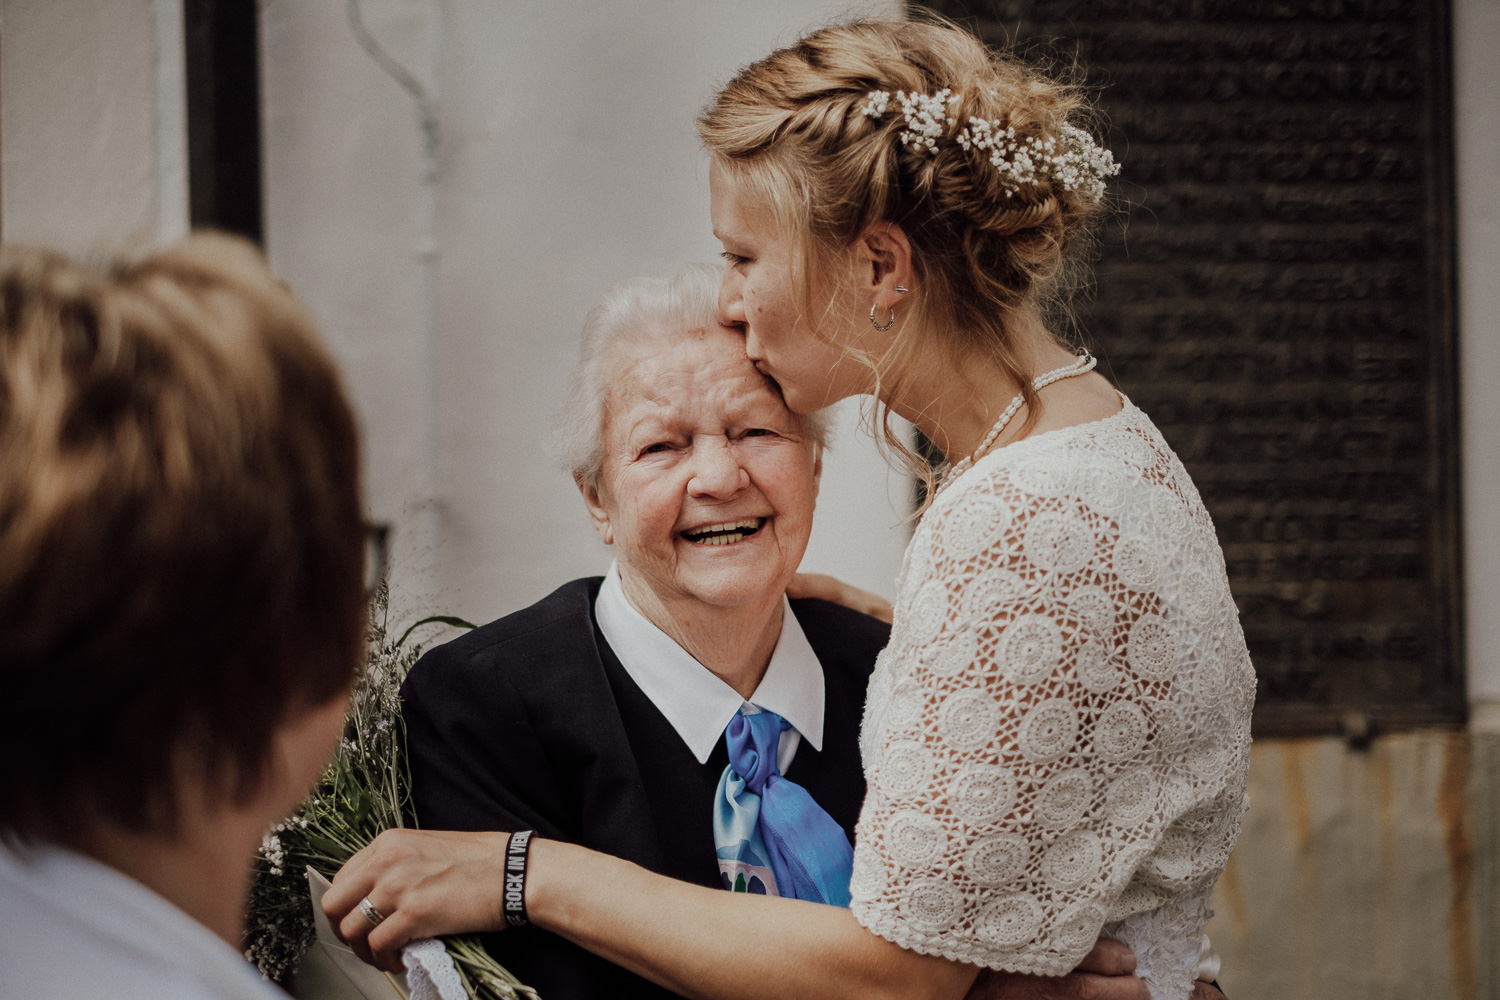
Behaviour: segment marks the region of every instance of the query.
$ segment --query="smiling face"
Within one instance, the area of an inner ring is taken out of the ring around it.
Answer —
[[[615,346],[603,427],[603,466],[596,490],[580,484],[601,539],[614,546],[625,590],[637,607],[656,605],[686,623],[697,609],[776,605],[802,558],[810,533],[820,471],[820,452],[800,419],[791,413],[745,356],[743,340],[733,331],[715,324],[706,329],[628,338]]]
[[[759,370],[779,383],[789,408],[807,414],[851,395],[870,391],[870,373],[864,365],[849,356],[849,350],[880,350],[878,345],[860,342],[873,339],[864,329],[869,324],[839,322],[858,308],[842,301],[850,296],[827,295],[837,303],[819,325],[828,339],[820,339],[800,320],[793,287],[792,244],[779,230],[773,211],[751,198],[717,162],[710,166],[711,215],[715,234],[723,245],[726,263],[719,296],[720,320],[744,331],[744,350]]]

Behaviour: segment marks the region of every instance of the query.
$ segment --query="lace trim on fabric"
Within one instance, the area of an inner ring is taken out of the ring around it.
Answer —
[[[409,943],[402,950],[411,1000],[467,1000],[468,996],[459,973],[441,940],[428,938]]]
[[[1102,935],[1121,941],[1131,948],[1137,959],[1136,975],[1145,981],[1154,1000],[1178,1000],[1189,996],[1199,975],[1203,929],[1212,914],[1208,890],[1171,901],[1153,910],[1105,925]],[[1192,947],[1181,947],[1178,942],[1188,942]]]

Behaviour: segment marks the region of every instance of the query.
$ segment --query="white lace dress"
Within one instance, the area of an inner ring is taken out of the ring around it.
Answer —
[[[893,635],[872,676],[861,739],[869,792],[857,827],[851,909],[864,927],[906,948],[999,970],[1061,976],[1076,966],[1102,932],[1131,946],[1155,1000],[1182,1000],[1191,992],[1210,892],[1236,839],[1243,812],[1255,681],[1213,526],[1185,470],[1148,418],[1127,400],[1119,413],[1103,420],[1028,438],[988,454],[941,493],[914,534],[899,583]]]

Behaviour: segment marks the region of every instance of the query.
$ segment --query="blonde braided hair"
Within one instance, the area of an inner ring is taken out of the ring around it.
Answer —
[[[700,137],[733,184],[770,209],[791,244],[794,292],[804,322],[818,336],[817,314],[834,303],[814,303],[814,289],[863,231],[881,222],[896,222],[910,239],[917,280],[911,309],[891,351],[879,360],[855,355],[871,368],[882,400],[900,395],[921,353],[937,348],[955,359],[983,358],[1018,385],[1028,404],[1035,396],[1010,331],[1019,317],[1065,307],[1089,226],[1102,212],[1101,200],[1045,179],[1009,189],[984,150],[947,140],[931,148],[911,148],[897,136],[907,127],[900,114],[873,115],[863,111],[873,91],[936,94],[947,88],[957,97],[948,110],[954,123],[982,117],[1023,137],[1056,137],[1066,125],[1087,125],[1093,113],[1081,87],[1053,77],[1013,55],[991,50],[963,29],[934,15],[911,21],[858,21],[821,29],[743,69],[721,90],[697,120]],[[883,407],[880,439],[931,488],[938,471],[903,442],[891,426],[889,408]],[[1035,405],[1028,407],[1027,427],[1036,415]]]

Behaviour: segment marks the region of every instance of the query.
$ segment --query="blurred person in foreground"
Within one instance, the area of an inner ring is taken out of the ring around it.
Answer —
[[[834,602],[787,596],[810,536],[826,438],[822,414],[796,415],[746,357],[740,336],[717,321],[718,271],[698,264],[667,281],[636,279],[620,285],[590,314],[559,430],[559,449],[601,539],[615,550],[607,576],[572,581],[537,603],[434,649],[415,666],[403,689],[415,807],[424,830],[386,833],[376,851],[400,852],[496,836],[487,831],[533,829],[541,837],[584,845],[692,885],[848,907],[854,826],[866,793],[857,742],[864,692],[889,625]],[[630,997],[664,1000],[677,994],[552,932],[530,928],[485,939],[493,955],[548,1000]],[[1012,983],[1013,996],[1133,1000],[1144,987],[1127,973],[1134,967],[1126,946],[1102,941],[1085,974]],[[340,916],[339,899],[353,906],[342,872],[324,903]],[[466,905],[495,912],[498,900],[480,890],[463,895]],[[357,908],[351,918],[366,930],[374,920]],[[599,899],[617,891],[601,882]]]
[[[4,994],[29,998],[282,998],[238,953],[252,860],[265,830],[302,800],[337,742],[367,620],[356,426],[338,376],[305,311],[250,244],[227,236],[199,235],[165,251],[95,269],[44,250],[0,248],[0,671],[9,717],[0,734],[0,956]]]

